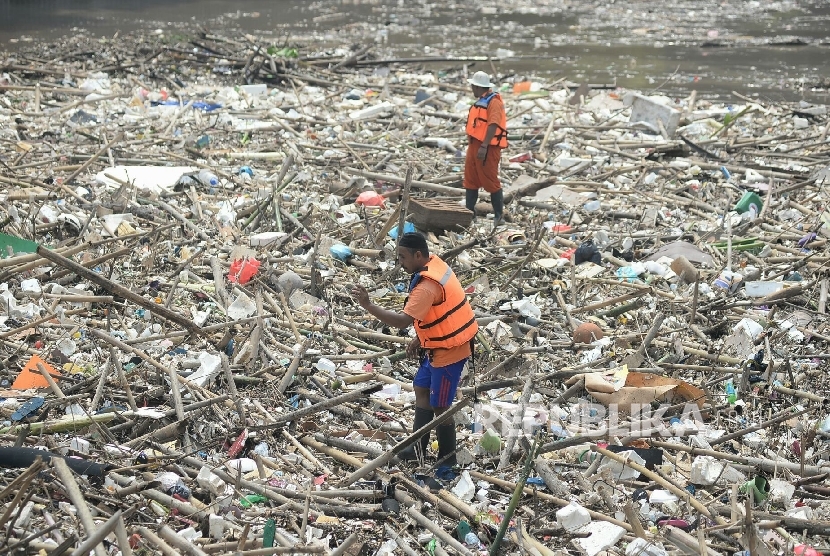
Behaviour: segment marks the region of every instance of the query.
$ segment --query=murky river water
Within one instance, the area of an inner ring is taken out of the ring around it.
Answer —
[[[74,32],[110,36],[140,28],[174,30],[194,24],[271,36],[276,40],[290,39],[307,46],[302,53],[328,46],[346,47],[378,39],[376,53],[382,57],[409,56],[492,56],[498,59],[482,66],[502,78],[535,72],[548,77],[562,77],[576,82],[609,83],[648,91],[658,89],[681,96],[697,89],[701,95],[727,97],[734,91],[771,100],[828,101],[825,89],[816,86],[830,81],[825,60],[830,49],[830,5],[824,0],[668,0],[664,3],[642,0],[513,0],[509,1],[481,0],[475,3],[384,0],[330,0],[314,2],[289,0],[0,0],[0,50],[13,50],[30,41],[49,40]],[[431,70],[447,66],[448,62],[430,64]]]

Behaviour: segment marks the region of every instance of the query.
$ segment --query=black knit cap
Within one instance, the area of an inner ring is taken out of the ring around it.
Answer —
[[[423,249],[427,249],[428,247],[426,239],[422,234],[415,232],[404,233],[400,240],[399,246],[418,250]]]

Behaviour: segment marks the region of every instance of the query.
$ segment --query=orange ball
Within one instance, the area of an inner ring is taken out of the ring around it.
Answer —
[[[604,337],[604,334],[601,328],[597,325],[589,321],[578,326],[573,333],[573,341],[576,343],[582,343],[587,344]]]

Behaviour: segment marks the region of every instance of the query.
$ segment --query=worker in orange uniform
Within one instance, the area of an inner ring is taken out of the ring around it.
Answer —
[[[436,255],[431,255],[425,237],[417,233],[406,233],[401,238],[398,249],[398,259],[401,267],[411,274],[409,293],[402,312],[389,310],[372,303],[364,287],[357,285],[353,286],[352,293],[363,308],[377,319],[389,326],[402,329],[414,324],[416,336],[406,348],[410,356],[421,354],[421,364],[413,380],[415,396],[415,413],[413,431],[421,428],[452,405],[465,363],[472,354],[472,342],[479,328],[473,310],[459,281],[450,267]],[[451,422],[436,426],[439,467],[456,465],[456,426]],[[415,447],[398,455],[402,459],[416,459]],[[430,437],[426,434],[420,438],[421,453],[425,454]]]
[[[503,217],[504,201],[498,173],[501,153],[507,146],[506,112],[500,94],[491,90],[495,85],[491,83],[489,75],[482,71],[477,71],[469,81],[473,94],[477,100],[470,109],[466,126],[468,141],[463,182],[466,196],[466,208],[474,212],[478,197],[478,191],[481,187],[490,194],[494,215],[494,228],[504,223]]]

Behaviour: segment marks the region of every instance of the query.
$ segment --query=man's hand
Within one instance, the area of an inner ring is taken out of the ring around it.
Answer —
[[[352,286],[351,293],[356,299],[360,306],[364,308],[364,309],[368,309],[368,306],[371,304],[367,290],[362,286],[356,284]]]
[[[477,153],[477,159],[484,161],[486,158],[488,150],[488,146],[486,145],[481,145],[478,150]]]
[[[413,339],[407,346],[406,350],[407,356],[412,357],[417,357],[418,354],[421,347],[419,339],[417,337]]]

